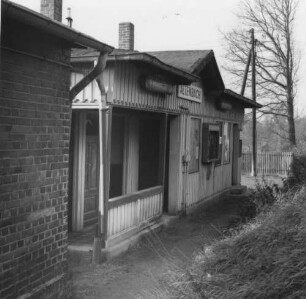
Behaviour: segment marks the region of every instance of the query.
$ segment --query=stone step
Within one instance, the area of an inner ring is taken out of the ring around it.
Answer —
[[[246,193],[247,189],[247,187],[243,185],[235,185],[237,186],[232,186],[231,191],[230,189],[230,194],[237,195],[241,195],[245,193]]]

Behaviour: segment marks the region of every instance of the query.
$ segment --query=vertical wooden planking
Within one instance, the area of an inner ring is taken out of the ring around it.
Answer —
[[[129,214],[128,215],[129,211],[129,204],[125,204],[124,207],[124,221],[123,230],[128,228],[129,226],[128,222],[128,218]]]
[[[126,222],[126,226],[128,229],[131,225],[131,203],[128,203],[127,206]]]
[[[121,226],[120,231],[124,230],[126,226],[126,212],[127,206],[125,203],[122,207],[122,222]]]
[[[110,209],[112,210],[109,210],[109,237],[113,235],[114,233],[114,209]]]
[[[113,209],[110,209],[108,212],[108,225],[107,238],[111,236],[113,233],[113,225],[112,227],[113,223]]]
[[[115,224],[116,222],[116,228],[115,232],[116,234],[119,230],[120,231],[121,224],[121,220],[120,213],[121,207],[117,207],[116,210],[117,214],[116,212]]]
[[[116,217],[117,212],[117,208],[115,208],[113,209],[112,218],[112,234],[115,234],[117,224]]]
[[[113,210],[112,208],[112,235],[115,234],[116,228],[116,214],[117,212],[115,207]]]
[[[257,152],[258,170],[258,174],[267,175],[287,174],[290,169],[290,165],[292,161],[292,152]],[[250,162],[251,152],[245,152],[242,156],[242,173],[250,173]]]
[[[150,202],[149,200],[150,208],[150,216],[151,218],[154,214],[154,204],[156,195],[153,195],[151,198]]]
[[[114,235],[116,230],[117,223],[116,219],[117,221],[116,213],[117,215],[117,208],[113,208],[112,211],[113,211],[112,216],[112,235]]]
[[[147,212],[146,219],[149,219],[151,216],[151,204],[152,196],[149,197],[145,199],[146,201],[146,210]]]
[[[126,205],[123,205],[120,207],[121,211],[120,215],[121,221],[120,231],[124,230],[125,224],[125,219],[126,209]]]

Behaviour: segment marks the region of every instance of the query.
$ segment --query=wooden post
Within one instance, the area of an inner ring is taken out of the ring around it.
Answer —
[[[104,166],[105,174],[105,187],[104,208],[104,212],[105,210],[104,217],[104,231],[105,229],[104,238],[104,245],[102,246],[106,247],[106,244],[108,236],[108,204],[109,198],[110,178],[110,174],[111,154],[111,141],[112,121],[112,116],[113,108],[110,106],[108,110],[105,112],[109,115],[106,117],[107,125],[107,132],[106,145],[107,143],[106,149],[107,147],[106,156],[106,162]]]
[[[108,188],[107,177],[106,175],[107,171],[105,168],[105,163],[107,163],[107,146],[106,111],[109,109],[106,107],[107,97],[107,91],[104,85],[103,78],[103,72],[106,66],[107,54],[103,55],[100,55],[96,68],[93,70],[92,75],[93,79],[97,78],[98,87],[99,87],[101,95],[101,99],[99,105],[99,153],[100,157],[99,180],[99,200],[98,223],[98,227],[95,236],[94,240],[93,255],[92,263],[100,263],[102,260],[102,254],[101,250],[102,246],[102,241],[105,242],[105,236],[107,233],[105,230],[105,212],[105,202],[108,198],[107,193]],[[76,85],[75,89],[77,93],[78,85]]]
[[[85,159],[86,137],[86,111],[80,111],[76,116],[76,124],[74,140],[74,156],[73,187],[73,204],[72,227],[73,231],[80,231],[83,229],[84,219],[84,201],[85,179]]]
[[[244,95],[246,83],[248,75],[249,68],[251,60],[252,53],[252,49],[251,48],[248,56],[248,59],[245,70],[243,81],[241,92],[242,97]]]
[[[252,167],[252,175],[256,177],[257,175],[257,152],[256,131],[256,108],[253,108],[252,111],[253,128],[252,133],[252,147],[253,157],[252,162],[253,160]],[[254,29],[251,29],[252,47],[252,99],[255,103],[256,101],[256,74],[255,63],[256,55],[255,46]]]
[[[165,194],[166,184],[167,182],[165,181],[166,175],[166,165],[167,147],[167,143],[168,133],[167,135],[168,129],[168,119],[169,117],[167,113],[164,114],[163,125],[163,142],[162,149],[163,155],[162,160],[162,176],[161,181],[164,186],[164,194],[163,199],[164,201]]]

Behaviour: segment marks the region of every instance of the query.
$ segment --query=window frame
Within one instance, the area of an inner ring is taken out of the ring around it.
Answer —
[[[203,123],[202,126],[202,139],[201,137],[202,143],[202,149],[201,151],[202,155],[201,160],[202,164],[216,163],[215,162],[219,160],[220,150],[220,124],[216,123]],[[213,157],[209,156],[209,154],[211,150],[211,145],[210,140],[212,139],[211,136],[212,133],[216,133],[218,134],[217,138],[214,138],[217,140],[213,146],[218,149],[217,155]]]

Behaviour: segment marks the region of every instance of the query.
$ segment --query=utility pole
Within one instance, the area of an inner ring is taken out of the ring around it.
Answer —
[[[256,101],[256,72],[255,65],[256,53],[255,49],[256,41],[254,37],[254,29],[250,29],[251,35],[251,48],[249,53],[244,75],[241,92],[242,97],[243,96],[245,91],[246,83],[248,75],[250,63],[251,63],[251,57],[252,59],[252,99],[255,103]],[[252,110],[252,165],[252,176],[257,176],[257,143],[256,139],[257,135],[256,130],[256,110],[254,107]]]
[[[252,131],[252,174],[255,178],[257,175],[257,142],[256,138],[257,134],[256,127],[256,110],[254,107],[252,110],[252,120],[253,122]],[[256,71],[255,67],[256,51],[255,49],[256,41],[254,37],[254,29],[251,29],[251,33],[252,55],[252,99],[255,103],[256,101]]]
[[[247,79],[248,75],[249,68],[251,60],[252,54],[252,47],[249,52],[248,59],[245,70],[244,75],[243,82],[240,95],[244,96],[244,95],[246,84]]]

